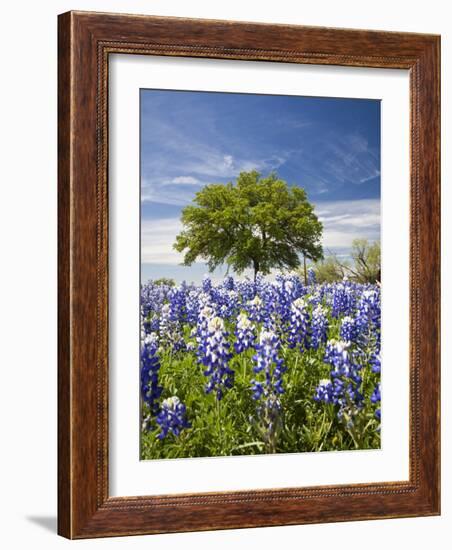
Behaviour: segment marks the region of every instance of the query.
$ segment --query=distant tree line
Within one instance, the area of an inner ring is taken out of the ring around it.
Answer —
[[[329,282],[334,282],[346,278],[361,283],[373,283],[381,281],[381,252],[380,241],[370,242],[366,239],[355,239],[352,244],[351,255],[351,260],[342,260],[335,254],[328,255],[324,259],[312,264],[317,283]]]

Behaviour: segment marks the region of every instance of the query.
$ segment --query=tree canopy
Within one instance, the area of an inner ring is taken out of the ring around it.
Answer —
[[[323,255],[321,243],[322,225],[315,215],[313,206],[308,201],[305,190],[297,186],[290,186],[274,173],[264,178],[258,171],[240,172],[235,184],[231,182],[224,184],[208,184],[194,196],[194,204],[185,207],[182,212],[183,231],[176,237],[174,248],[180,252],[185,252],[183,265],[190,265],[199,258],[205,260],[211,271],[225,263],[240,274],[247,268],[253,268],[255,278],[257,273],[268,274],[272,268],[294,269],[300,266],[300,254],[313,261],[321,259]]]

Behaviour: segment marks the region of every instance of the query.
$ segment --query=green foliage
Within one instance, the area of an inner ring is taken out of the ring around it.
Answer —
[[[316,280],[319,283],[331,283],[337,281],[342,280],[346,274],[346,269],[342,266],[344,265],[339,263],[336,257],[332,256],[329,256],[324,259],[314,264],[313,268],[315,272]]]
[[[163,285],[167,286],[174,287],[176,283],[174,279],[165,277],[163,277],[153,281],[154,284],[157,285]]]
[[[267,275],[272,268],[287,268],[294,269],[300,266],[300,253],[312,260],[318,260],[324,256],[320,242],[322,234],[322,225],[315,215],[313,207],[308,201],[304,189],[296,186],[290,186],[273,173],[263,179],[257,171],[241,172],[235,184],[209,184],[196,194],[194,204],[184,208],[182,214],[183,231],[176,237],[174,248],[181,253],[185,251],[184,265],[191,265],[198,257],[206,261],[210,271],[227,262],[239,275],[247,268],[253,268],[255,275],[259,272]]]
[[[367,239],[355,239],[352,244],[351,255],[353,262],[341,261],[334,255],[328,256],[324,259],[314,263],[312,266],[315,272],[317,283],[329,283],[341,280],[345,277],[358,283],[374,283],[381,280],[380,268],[381,252],[380,242],[376,241],[370,244]]]
[[[381,249],[379,240],[371,244],[365,239],[354,239],[352,246],[352,257],[354,261],[354,265],[353,274],[357,282],[368,283],[366,282],[372,283],[380,280],[381,258]]]

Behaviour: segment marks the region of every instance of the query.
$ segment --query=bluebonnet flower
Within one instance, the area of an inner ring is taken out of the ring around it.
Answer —
[[[206,275],[207,276],[204,276],[202,283],[202,288],[204,293],[209,294],[212,289],[212,282],[210,278]]]
[[[363,291],[357,307],[356,323],[359,332],[360,344],[363,347],[369,345],[371,339],[375,340],[376,347],[379,348],[380,342],[380,325],[381,317],[380,294],[377,289],[369,289]]]
[[[283,326],[281,318],[279,314],[274,313],[272,314],[268,314],[264,320],[263,326],[267,331],[271,331],[275,333],[280,337],[281,337],[286,327]]]
[[[162,388],[159,384],[158,376],[158,372],[160,368],[160,362],[157,354],[158,346],[157,335],[154,333],[144,338],[140,354],[141,358],[140,381],[142,399],[149,407],[151,414],[156,414],[158,407],[158,400],[162,392]]]
[[[258,408],[259,422],[268,452],[276,452],[276,434],[281,425],[281,403],[279,399],[279,395],[285,392],[283,385],[282,375],[287,370],[282,359],[278,355],[280,347],[280,340],[274,332],[263,329],[260,334],[259,338],[259,342],[256,346],[256,353],[253,358],[255,365],[253,369],[256,374],[263,373],[264,377],[263,380],[253,379],[251,387],[253,399],[262,403]]]
[[[322,380],[317,388],[314,397],[315,401],[322,401],[339,405],[337,415],[339,419],[344,419],[347,427],[350,428],[353,424],[353,417],[361,410],[364,397],[361,391],[362,380],[359,372],[362,367],[354,362],[349,350],[350,344],[349,342],[331,340],[327,343],[324,359],[326,363],[330,364],[332,368],[330,372],[331,379],[329,385],[327,380]]]
[[[179,288],[172,288],[168,293],[169,313],[169,319],[175,323],[184,323],[186,316],[186,284],[184,282]]]
[[[355,319],[350,316],[346,316],[341,319],[340,335],[341,339],[345,341],[351,342],[355,341],[358,335],[358,330],[356,324]]]
[[[334,376],[344,376],[348,377],[352,368],[349,351],[350,343],[343,341],[329,340],[325,350],[324,361],[333,367],[332,374]]]
[[[164,400],[162,403],[162,407],[156,418],[156,422],[160,426],[161,430],[158,436],[159,439],[163,439],[170,433],[174,434],[174,436],[179,436],[182,429],[190,427],[190,424],[186,417],[186,408],[184,404],[180,402],[179,398],[177,396],[173,396]]]
[[[197,346],[197,354],[199,362],[203,363],[203,358],[205,354],[206,350],[208,331],[208,326],[210,319],[215,316],[215,312],[213,308],[209,305],[204,305],[200,310],[198,315],[196,328],[192,329],[191,336],[196,336]]]
[[[170,287],[167,285],[157,285],[150,281],[149,282],[141,286],[141,294],[140,299],[142,320],[144,329],[147,334],[158,331],[160,320],[159,321],[161,307],[166,300]]]
[[[229,351],[230,345],[227,340],[228,335],[225,329],[224,322],[220,317],[212,317],[208,319],[206,331],[200,337],[201,341],[199,347],[201,351],[201,359],[202,363],[206,368],[203,375],[210,377],[210,379],[206,386],[206,394],[215,391],[217,400],[222,399],[225,388],[232,388],[234,381],[234,371],[229,367],[228,363],[232,355]]]
[[[381,361],[380,354],[379,352],[372,355],[370,363],[372,372],[377,373],[377,374],[381,372]]]
[[[255,340],[254,327],[253,323],[249,319],[245,312],[241,312],[238,317],[235,334],[236,336],[236,341],[234,345],[235,350],[237,353],[241,353],[246,350],[253,346]]]
[[[223,290],[223,289],[215,293],[215,299],[216,303],[219,307],[219,315],[224,319],[229,319],[237,314],[237,312],[239,309],[239,298],[238,293],[234,290]]]
[[[199,302],[200,294],[199,290],[195,290],[191,289],[191,290],[187,292],[186,301],[186,317],[187,321],[191,326],[197,322],[199,307]]]
[[[255,286],[251,281],[247,280],[243,280],[241,281],[237,281],[235,285],[235,289],[241,297],[243,305],[244,304],[252,299],[255,295]]]
[[[371,402],[375,404],[381,402],[381,384],[377,383],[371,396]],[[381,409],[380,407],[375,410],[375,415],[376,417],[380,422],[381,418]]]
[[[371,399],[372,403],[376,403],[381,401],[381,384],[379,383],[377,383],[372,394]]]
[[[289,323],[289,330],[287,339],[289,347],[293,348],[298,345],[303,349],[307,347],[309,334],[309,315],[306,302],[304,298],[300,297],[293,302],[291,308],[291,313]]]
[[[274,286],[274,297],[273,295],[274,308],[280,317],[283,323],[288,322],[291,314],[291,306],[296,299],[305,295],[307,291],[306,286],[305,288],[298,277],[278,275],[276,278],[276,282]]]
[[[309,268],[307,271],[307,279],[308,285],[314,285],[316,282],[316,274],[314,269],[313,268]]]
[[[259,295],[256,294],[254,298],[248,301],[246,305],[246,309],[248,313],[250,318],[252,321],[261,322],[264,318],[265,310],[263,306],[263,302]]]
[[[355,300],[351,286],[346,282],[344,282],[331,285],[332,295],[331,294],[332,302],[332,309],[331,313],[332,317],[337,318],[342,315],[347,313],[353,309]]]
[[[261,283],[259,290],[259,296],[262,301],[262,308],[260,314],[260,321],[266,323],[269,317],[274,317],[279,314],[278,307],[278,301],[276,295],[276,290],[275,286],[271,283],[267,283],[265,284]]]
[[[315,350],[316,350],[327,341],[328,321],[326,308],[320,305],[318,305],[313,311],[311,325],[311,338],[310,347]]]
[[[159,333],[160,337],[161,345],[170,347],[176,352],[185,348],[185,343],[182,334],[180,323],[172,319],[171,310],[171,305],[167,303],[162,306],[160,317]]]
[[[162,306],[160,313],[159,333],[162,342],[169,341],[171,336],[170,308],[169,304],[167,303]]]
[[[345,385],[343,381],[339,378],[333,378],[333,380],[325,379],[321,380],[316,388],[316,392],[314,396],[314,401],[322,401],[326,403],[330,403],[341,406],[345,406],[346,402],[345,396]]]
[[[160,310],[161,306],[166,298],[167,287],[163,285],[155,285],[151,280],[149,282],[141,286],[141,294],[140,299],[142,312],[145,319],[152,313]]]
[[[316,392],[314,396],[314,401],[322,401],[326,403],[332,403],[336,404],[337,401],[334,395],[333,385],[330,379],[321,379],[316,389]]]
[[[229,291],[231,291],[235,289],[235,284],[234,279],[232,276],[228,276],[224,279],[223,284],[224,288]]]
[[[147,335],[153,332],[157,332],[159,330],[160,322],[159,318],[157,314],[151,311],[149,307],[145,307],[141,306],[141,328],[143,332]],[[147,312],[145,315],[145,310]]]
[[[272,392],[279,394],[284,392],[282,384],[282,375],[286,370],[283,359],[278,356],[280,346],[280,340],[274,332],[263,329],[260,334],[259,343],[255,345],[256,353],[253,358],[255,365],[253,369],[255,373],[265,372],[266,393]]]
[[[311,294],[306,296],[306,300],[314,307],[321,305],[322,299],[323,298],[322,289],[317,289]]]

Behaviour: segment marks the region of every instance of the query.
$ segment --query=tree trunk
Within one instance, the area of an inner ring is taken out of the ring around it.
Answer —
[[[306,287],[307,285],[307,272],[306,257],[307,256],[303,255],[303,259],[304,273],[304,283]]]
[[[254,282],[256,282],[257,274],[259,270],[259,262],[255,260],[253,260],[254,276]]]

